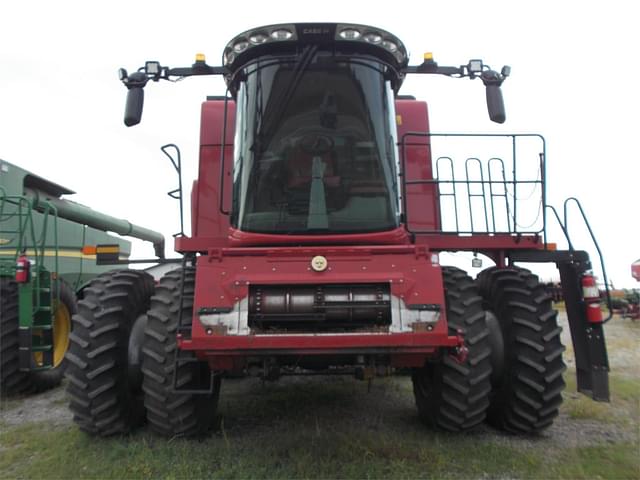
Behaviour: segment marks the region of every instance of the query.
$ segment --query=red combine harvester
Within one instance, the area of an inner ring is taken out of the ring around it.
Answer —
[[[419,416],[427,424],[454,432],[469,429],[485,420],[514,433],[538,432],[552,424],[562,400],[564,363],[560,332],[550,298],[536,276],[515,262],[554,262],[559,268],[576,357],[578,389],[598,401],[608,401],[608,364],[598,292],[585,251],[553,249],[545,238],[544,139],[536,135],[438,135],[430,133],[426,103],[398,93],[406,74],[478,78],[485,84],[489,116],[498,124],[506,120],[500,87],[510,70],[494,71],[477,59],[458,67],[439,66],[429,54],[419,66],[409,66],[406,49],[398,38],[383,30],[363,25],[324,23],[271,25],[241,33],[225,47],[222,67],[209,66],[201,54],[190,68],[168,68],[153,60],[131,75],[122,69],[119,76],[128,90],[125,125],[139,124],[146,83],[198,75],[223,75],[228,88],[226,96],[208,98],[202,105],[199,174],[191,192],[191,236],[177,235],[174,248],[183,255],[182,267],[167,274],[154,289],[144,273],[103,275],[92,282],[80,304],[68,359],[70,407],[81,430],[100,435],[125,432],[147,419],[153,429],[166,436],[203,434],[210,428],[224,375],[249,374],[272,380],[286,374],[349,373],[363,379],[410,369]],[[473,279],[460,269],[440,265],[440,252],[465,251],[486,255],[496,263]],[[464,152],[480,142],[496,150],[487,156]],[[515,161],[533,151],[531,162]],[[179,150],[173,164],[180,172]],[[181,186],[171,195],[182,199]],[[535,198],[528,206],[519,197]]]

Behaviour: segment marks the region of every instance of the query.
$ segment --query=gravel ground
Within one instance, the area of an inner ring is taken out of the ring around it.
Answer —
[[[278,420],[271,421],[267,406],[262,408],[262,412],[255,413],[255,406],[261,402],[287,402],[288,394],[297,398],[292,408],[315,409],[320,420],[327,423],[335,422],[371,425],[373,429],[389,428],[393,429],[414,428],[417,419],[409,377],[396,377],[374,381],[369,388],[365,383],[342,377],[287,377],[278,382],[265,384],[255,379],[229,380],[224,383],[219,411],[224,417],[225,431],[240,435],[246,430],[255,432],[256,427],[268,429],[277,426]],[[564,408],[552,427],[536,437],[514,437],[485,426],[470,434],[477,437],[478,441],[490,441],[515,447],[526,448],[543,444],[545,448],[560,448],[595,445],[600,443],[635,442],[640,444],[638,437],[638,417],[628,422],[605,422],[594,419],[573,419]],[[56,427],[73,426],[72,417],[67,407],[64,386],[42,394],[3,401],[0,410],[0,425],[7,427],[30,422],[47,422]],[[605,327],[612,373],[635,379],[640,378],[640,354],[637,349],[640,342],[640,324],[632,324],[630,320],[616,317]],[[563,340],[567,348],[565,360],[569,368],[567,375],[573,375],[573,356],[566,316],[561,311],[560,322],[564,329]],[[332,391],[339,397],[334,400],[314,400],[317,393],[322,391],[327,384],[331,384]],[[565,400],[578,400],[581,395],[568,389],[565,393]],[[295,406],[301,395],[311,404]]]

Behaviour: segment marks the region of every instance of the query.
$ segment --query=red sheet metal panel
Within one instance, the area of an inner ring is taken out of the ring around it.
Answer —
[[[430,140],[428,136],[411,135],[410,132],[429,133],[427,103],[414,100],[396,100],[398,139],[401,144],[400,153],[404,166],[404,177],[406,182],[432,180],[433,178]],[[431,183],[407,184],[405,195],[406,217],[409,230],[424,231],[436,231],[440,229],[440,216],[436,185]]]

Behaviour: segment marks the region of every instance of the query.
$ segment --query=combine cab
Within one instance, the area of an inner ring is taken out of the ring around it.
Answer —
[[[71,408],[81,429],[101,436],[130,430],[146,417],[153,429],[164,435],[199,435],[209,430],[225,374],[250,374],[273,380],[284,374],[347,373],[362,379],[410,369],[420,418],[430,426],[452,431],[468,430],[486,420],[513,433],[538,432],[552,424],[562,400],[564,363],[560,332],[550,298],[536,276],[516,262],[555,262],[560,270],[576,357],[579,390],[598,400],[608,400],[608,368],[598,293],[585,251],[558,251],[546,240],[545,139],[536,135],[437,135],[430,132],[426,103],[398,94],[406,75],[438,75],[475,79],[484,84],[490,118],[500,124],[506,120],[500,87],[510,70],[493,71],[479,59],[458,67],[439,66],[429,54],[419,66],[409,66],[405,47],[396,36],[374,27],[346,24],[284,24],[258,28],[240,34],[224,48],[222,67],[209,66],[200,54],[190,68],[170,68],[151,61],[135,73],[119,72],[128,94],[124,123],[130,127],[141,120],[144,87],[148,82],[198,75],[223,75],[228,95],[208,98],[202,105],[199,173],[191,194],[191,236],[178,235],[174,246],[185,258],[181,269],[168,273],[159,283],[146,316],[140,314],[150,292],[96,284],[90,298],[80,302],[78,320],[84,327],[69,353],[75,360],[70,373]],[[486,255],[496,264],[472,279],[463,270],[440,265],[440,252],[465,251]],[[97,352],[102,344],[93,337],[109,324],[128,325],[110,337],[114,348],[129,349],[129,357]],[[120,375],[101,373],[112,363],[118,363]],[[106,319],[95,313],[112,307]],[[118,302],[109,292],[123,293]],[[142,351],[142,367],[135,362]]]

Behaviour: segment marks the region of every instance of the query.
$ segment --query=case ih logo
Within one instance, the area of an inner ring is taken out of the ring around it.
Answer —
[[[324,27],[305,27],[307,28],[303,28],[302,33],[304,35],[327,35],[331,33],[329,28]]]

